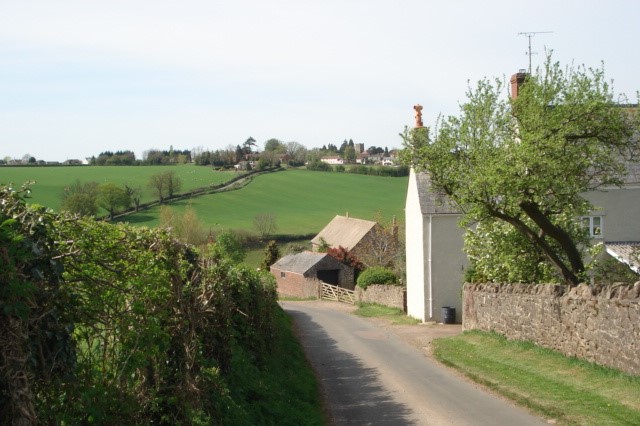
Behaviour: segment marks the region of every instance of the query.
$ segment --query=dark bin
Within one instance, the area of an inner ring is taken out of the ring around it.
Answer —
[[[456,318],[456,312],[455,308],[449,307],[442,307],[442,323],[445,324],[455,324]]]

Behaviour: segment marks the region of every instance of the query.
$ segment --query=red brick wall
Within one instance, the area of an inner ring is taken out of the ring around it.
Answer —
[[[318,297],[319,291],[320,281],[307,279],[301,274],[283,271],[277,268],[271,267],[271,272],[276,279],[278,293],[286,296],[303,298]],[[282,277],[282,272],[286,275]]]

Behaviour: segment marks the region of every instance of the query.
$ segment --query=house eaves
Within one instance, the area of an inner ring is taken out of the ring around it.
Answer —
[[[628,265],[635,273],[640,273],[640,242],[607,242],[605,245],[605,249],[607,253],[619,261]]]

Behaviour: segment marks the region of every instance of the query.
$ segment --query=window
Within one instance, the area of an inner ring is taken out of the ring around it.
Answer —
[[[280,274],[281,278],[285,278],[286,277],[286,273],[283,271],[282,270]]]
[[[581,218],[584,227],[589,230],[589,236],[596,238],[602,238],[603,234],[603,216],[586,216]]]

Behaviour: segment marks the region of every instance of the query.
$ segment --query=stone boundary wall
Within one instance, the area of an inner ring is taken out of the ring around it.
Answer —
[[[356,298],[359,302],[372,303],[376,303],[382,305],[401,309],[406,313],[406,288],[401,286],[393,285],[379,285],[369,285],[366,290],[356,285]]]
[[[602,286],[591,286],[583,284],[572,288],[562,285],[539,284],[535,285],[517,284],[464,284],[462,330],[476,329],[497,332],[511,339],[532,341],[539,345],[559,351],[569,356],[573,356],[602,365],[612,367],[633,375],[640,375],[640,281],[633,285],[617,284]]]

